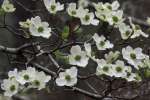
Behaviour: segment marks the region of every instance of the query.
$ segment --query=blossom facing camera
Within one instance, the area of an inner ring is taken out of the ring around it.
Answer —
[[[127,60],[129,64],[133,65],[136,69],[139,69],[138,65],[139,66],[140,63],[141,65],[141,61],[146,57],[146,55],[142,53],[142,49],[141,48],[137,48],[133,49],[131,46],[127,46],[127,47],[122,49],[122,52],[123,58]]]
[[[127,67],[129,66],[125,66],[124,62],[120,60],[117,60],[115,64],[114,64],[112,68],[114,76],[117,77],[121,77],[122,78],[126,77],[126,73],[127,75],[126,71],[126,67]]]
[[[55,0],[44,0],[44,4],[46,8],[49,12],[49,13],[54,14],[55,14],[59,11],[65,10],[64,9],[64,4],[60,4],[60,2],[56,2]]]
[[[48,23],[46,22],[42,22],[40,17],[39,16],[35,16],[37,17],[31,18],[31,23],[29,29],[30,32],[32,36],[40,37],[41,35],[41,37],[46,38],[48,39],[51,35],[51,28],[50,28]]]
[[[76,3],[70,3],[68,6],[67,11],[70,16],[77,17],[77,7]]]
[[[39,90],[43,89],[44,88],[45,88],[47,81],[48,83],[51,79],[51,76],[47,76],[44,72],[41,71],[41,72],[36,71],[35,73],[35,77],[32,81],[31,84],[33,84],[29,87],[33,88],[37,88]]]
[[[35,76],[35,71],[36,73],[35,68],[29,67],[25,70],[22,70],[22,71],[18,73],[18,75],[16,79],[19,83],[23,85],[30,82],[34,80]]]
[[[61,72],[60,71],[59,76],[56,80],[56,84],[59,86],[74,86],[77,82],[77,73],[78,71],[76,67],[71,67],[70,69],[66,69],[66,71],[65,72]]]
[[[19,84],[16,80],[17,79],[13,78],[11,79],[7,79],[3,80],[3,84],[2,82],[1,87],[5,92],[4,93],[4,95],[10,97],[16,94],[17,92],[18,94]]]
[[[69,60],[69,63],[72,65],[76,65],[80,67],[86,67],[86,66],[88,63],[89,57],[88,57],[86,52],[81,50],[81,47],[78,45],[74,46],[73,45],[70,51],[71,54],[68,56]]]
[[[101,75],[106,75],[112,77],[113,75],[112,67],[113,65],[108,63],[103,59],[97,59],[97,61],[96,61],[98,65],[96,71],[96,75],[100,76]]]

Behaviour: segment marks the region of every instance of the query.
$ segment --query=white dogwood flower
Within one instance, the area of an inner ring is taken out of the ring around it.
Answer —
[[[67,11],[70,16],[77,17],[77,7],[76,3],[70,3],[68,6]]]
[[[110,51],[109,53],[104,55],[107,63],[111,63],[115,61],[116,61],[120,54],[120,52],[119,51],[115,51],[115,52]]]
[[[83,17],[80,17],[81,23],[83,25],[91,25],[89,24],[95,25],[95,26],[99,24],[99,20],[95,19],[94,16],[95,18],[94,13],[90,12],[91,13],[87,12],[89,13],[84,13],[86,14],[81,16]],[[80,13],[80,12],[79,11],[79,13]]]
[[[61,72],[60,71],[59,76],[56,80],[56,84],[59,86],[75,86],[73,85],[77,84],[77,73],[78,71],[76,67],[71,67],[70,69],[66,69],[66,71],[65,72]]]
[[[1,83],[1,88],[5,91],[4,94],[6,96],[10,97],[18,93],[19,85],[19,83],[14,79],[16,78],[11,78],[13,79],[4,79],[2,85]]]
[[[120,24],[121,23],[124,21],[123,16],[123,11],[121,10],[117,10],[119,11],[112,12],[110,17],[107,18],[107,23],[108,21],[109,25],[115,25],[113,26],[118,27]]]
[[[106,40],[106,39],[102,34],[99,38],[99,36],[96,32],[93,36],[94,41],[96,42],[96,47],[97,45],[98,50],[105,50],[111,48],[113,48],[113,44],[111,43],[109,42],[111,41]]]
[[[17,9],[13,7],[15,6],[9,2],[11,1],[7,0],[4,0],[2,6],[1,6],[4,11],[10,13],[8,12],[13,12]]]
[[[34,17],[36,18],[31,18],[31,23],[29,29],[30,32],[32,36],[35,36],[40,37],[40,36],[44,38],[49,38],[51,35],[51,28],[50,28],[48,23],[46,22],[42,22],[40,17],[38,16]]]
[[[126,68],[124,68],[128,66],[125,66],[124,62],[120,60],[117,60],[115,64],[114,64],[112,68],[113,72],[113,75],[116,77],[122,77],[123,78],[127,76],[126,73],[127,75]]]
[[[38,90],[40,90],[44,88],[45,88],[47,82],[49,82],[51,78],[51,76],[47,76],[43,71],[38,72],[37,70],[35,73],[35,76],[31,83],[31,86],[29,87],[34,88],[38,88]]]
[[[140,61],[146,57],[146,55],[142,53],[142,49],[141,48],[137,48],[133,49],[131,46],[127,46],[127,47],[122,49],[122,52],[123,58],[127,60],[129,64],[133,65],[136,69],[140,69],[138,67],[138,65],[142,62]]]
[[[35,77],[35,71],[36,73],[35,68],[29,67],[25,70],[21,70],[23,71],[19,72],[17,77],[16,78],[16,79],[20,84],[24,85],[25,84],[33,81]]]
[[[133,32],[132,36],[131,37],[131,38],[135,38],[141,36],[146,37],[146,39],[149,35],[143,32],[140,27],[139,25],[136,25],[132,23],[132,19],[130,18],[129,17],[130,24],[132,28]]]
[[[31,20],[29,19],[25,20],[27,21],[20,21],[19,24],[22,28],[29,28],[31,24]]]
[[[113,65],[108,63],[103,59],[99,59],[101,60],[97,59],[97,61],[96,61],[98,65],[96,71],[96,75],[100,76],[98,75],[104,75],[111,76],[112,78],[113,74],[112,67]]]
[[[124,24],[126,23],[121,23],[118,27],[121,34],[121,38],[126,40],[127,39],[131,36],[132,32],[132,30],[129,25]]]
[[[86,66],[88,63],[89,57],[87,56],[85,51],[82,51],[80,46],[78,45],[74,46],[73,45],[70,51],[71,54],[67,57],[69,57],[69,63],[72,65],[76,65],[82,67],[86,67]]]
[[[60,4],[60,2],[56,2],[56,0],[44,0],[44,2],[45,6],[50,13],[55,14],[59,11],[65,10],[64,9],[64,4]]]

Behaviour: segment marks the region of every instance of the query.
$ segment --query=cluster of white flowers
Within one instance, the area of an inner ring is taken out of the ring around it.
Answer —
[[[98,66],[96,72],[97,75],[106,75],[112,77],[118,77],[126,79],[128,81],[141,81],[141,78],[138,73],[133,73],[132,68],[133,67],[130,67],[133,66],[137,71],[137,72],[142,68],[147,68],[149,71],[150,67],[150,61],[149,56],[143,53],[142,54],[142,49],[138,47],[138,48],[133,49],[131,46],[127,46],[127,47],[122,49],[122,54],[124,59],[127,60],[128,64],[132,65],[127,67],[124,63],[124,61],[118,60],[117,60],[119,56],[120,53],[117,51],[113,53],[114,52],[109,52],[109,54],[105,54],[105,59],[107,60],[101,59],[96,59],[95,61],[97,62]],[[117,61],[114,63],[112,62]]]
[[[47,82],[49,82],[51,78],[52,77],[47,75],[42,71],[38,71],[34,69],[36,68],[31,67],[27,67],[27,69],[25,70],[23,70],[19,72],[18,73],[17,69],[12,70],[14,71],[9,71],[8,75],[8,79],[4,79],[2,85],[1,83],[1,88],[5,91],[4,95],[7,96],[11,97],[12,96],[16,94],[21,90],[26,87],[27,88],[35,88],[39,90],[43,89],[44,88],[45,88]]]
[[[147,38],[149,34],[145,34],[138,25],[133,24],[131,18],[129,18],[130,25],[127,25],[124,21],[127,19],[123,18],[123,11],[119,9],[120,5],[118,1],[115,1],[111,3],[104,3],[100,2],[96,3],[92,3],[92,4],[96,11],[94,12],[93,12],[88,9],[88,5],[91,3],[87,0],[79,0],[78,3],[69,3],[66,10],[68,14],[69,15],[73,17],[81,19],[80,20],[82,25],[97,25],[99,24],[99,20],[95,18],[97,17],[102,21],[109,23],[109,25],[113,25],[116,28],[118,28],[121,34],[122,39],[135,38],[142,36]],[[25,22],[20,22],[21,27],[25,28],[29,28],[31,35],[36,36],[41,36],[45,38],[49,38],[51,36],[50,31],[51,33],[51,28],[49,28],[49,24],[46,22],[41,22],[41,20],[38,16],[34,18],[31,18],[31,20],[27,19]],[[48,11],[52,14],[56,14],[59,10],[60,11],[64,10],[64,4],[60,4],[60,2],[56,2],[55,0],[44,0],[45,7],[46,7]],[[106,45],[108,42],[108,46],[109,44],[112,46],[109,42],[110,41],[106,41]],[[102,38],[103,38],[103,36],[99,37]],[[98,47],[100,47],[99,45]]]
[[[37,16],[33,18],[30,19],[32,20],[28,19],[24,22],[22,22],[18,23],[22,26],[21,27],[25,28],[29,28],[29,31],[32,36],[40,37],[40,36],[44,38],[49,38],[51,35],[51,30],[52,32],[51,28],[50,28],[48,23],[46,22],[42,22],[40,17],[38,16]]]
[[[7,13],[10,13],[15,11],[16,9],[12,3],[11,4],[9,0],[4,0],[1,6],[1,10],[2,10]]]
[[[114,27],[119,28],[119,30],[121,34],[122,39],[135,38],[136,38],[142,35],[142,36],[147,38],[148,36],[148,35],[144,33],[138,25],[134,25],[132,22],[131,18],[129,18],[130,24],[131,25],[128,25],[124,23],[125,19],[124,17],[123,19],[123,11],[121,10],[119,10],[120,5],[118,1],[114,1],[112,4],[108,3],[103,4],[102,2],[97,3],[93,3],[94,6],[96,10],[95,15],[96,13],[96,17],[103,21],[107,22],[110,24],[108,25],[113,25]]]
[[[122,54],[124,59],[127,60],[130,65],[126,65],[124,61],[122,60],[118,60],[118,59],[120,56],[120,52],[118,51],[113,52],[111,51],[107,54],[105,54],[105,59],[101,59],[95,58],[95,56],[91,54],[92,50],[91,49],[91,45],[90,43],[86,43],[84,44],[85,50],[86,51],[82,51],[80,46],[79,45],[73,46],[72,47],[70,51],[72,53],[68,56],[69,60],[69,63],[72,65],[76,65],[80,67],[86,67],[88,63],[89,59],[90,58],[97,63],[98,66],[96,70],[96,73],[98,76],[105,75],[112,77],[121,78],[125,79],[128,81],[141,81],[141,77],[139,76],[138,72],[136,72],[132,70],[132,66],[138,71],[142,68],[146,68],[150,69],[150,60],[148,55],[142,53],[142,49],[141,48],[137,48],[133,49],[131,46],[127,46],[127,47],[122,49]],[[65,79],[66,74],[68,75],[67,72],[63,72],[64,74],[60,74],[60,76],[58,76],[62,78],[57,78],[60,80],[55,82],[60,86],[64,86],[65,82],[63,81],[61,84],[61,80],[65,80],[67,82]],[[72,85],[75,85],[76,81],[75,83],[72,79],[73,82]],[[97,35],[95,38],[99,38]],[[104,49],[99,49],[102,50]]]
[[[79,6],[77,9],[77,4],[75,3],[70,3],[68,6],[67,11],[69,15],[80,19],[81,20],[81,24],[84,25],[90,25],[90,24],[94,25],[98,25],[99,24],[99,20],[96,19],[94,13],[89,11],[89,9],[85,9],[84,7],[88,5],[88,1],[84,2],[83,0],[81,1],[80,1],[78,6]]]
[[[123,21],[123,17],[122,19],[123,15],[123,11],[122,10],[118,10],[118,9],[120,6],[119,2],[118,1],[114,1],[112,4],[108,3],[103,4],[102,2],[97,3],[93,3],[94,8],[95,6],[96,12],[95,13],[98,18],[109,23],[111,25],[117,25]]]
[[[90,59],[97,63],[96,74],[97,76],[106,75],[111,77],[122,78],[128,81],[141,81],[141,77],[139,76],[138,71],[142,68],[148,68],[150,71],[150,60],[149,56],[143,53],[141,48],[137,48],[133,49],[130,45],[122,49],[122,53],[123,59],[119,60],[121,53],[118,51],[114,51],[116,52],[111,51],[107,54],[104,54],[105,59],[100,59],[95,55],[93,54],[92,47],[93,44],[85,42],[84,45],[84,50],[82,50],[81,46],[77,45],[71,47],[70,53],[67,57],[71,66],[74,66],[70,68],[58,73],[59,75],[56,79],[56,84],[59,86],[73,86],[77,84],[77,77],[78,71],[77,67],[85,68],[87,66]],[[90,4],[95,8],[96,12],[92,12],[88,9],[88,5],[91,3],[87,0],[79,0],[78,3],[69,3],[66,10],[69,16],[81,19],[80,20],[82,25],[95,25],[95,26],[99,24],[99,19],[103,21],[108,23],[112,26],[119,29],[122,39],[135,38],[140,37],[138,36],[148,37],[148,35],[144,33],[138,25],[133,24],[130,17],[129,20],[130,25],[128,25],[124,22],[125,18],[123,18],[123,11],[119,9],[120,5],[118,1],[115,1],[111,3],[101,3],[103,2],[95,3]],[[44,88],[51,78],[52,77],[47,75],[42,71],[37,71],[36,69],[31,67],[27,67],[27,69],[19,72],[15,69],[8,73],[8,79],[4,79],[3,83],[1,84],[1,88],[5,91],[4,96],[12,96],[16,94],[24,88],[35,88],[39,90]],[[32,36],[47,38],[51,37],[51,29],[49,26],[48,22],[43,22],[39,16],[36,16],[23,22],[19,22],[21,27],[28,30]],[[100,37],[96,32],[92,37],[92,39],[96,45],[97,49],[102,51],[110,49],[114,47],[114,45],[102,35]],[[64,5],[54,0],[44,0],[44,4],[47,10],[53,15],[60,11],[64,10]],[[8,0],[4,0],[2,5],[2,9],[6,12],[11,12],[16,11],[14,7]],[[147,22],[150,23],[150,18],[148,18]],[[124,61],[126,59],[127,63]],[[132,66],[134,68],[134,72],[133,70]]]
[[[123,61],[119,60],[117,60],[114,64],[110,63],[107,63],[106,60],[102,59],[99,60],[98,58],[97,61],[98,66],[96,70],[96,74],[99,76],[104,75],[111,76],[109,77],[123,78],[127,80],[128,81],[141,81],[141,80],[140,76],[136,73],[133,73],[132,70],[131,66],[126,66]]]

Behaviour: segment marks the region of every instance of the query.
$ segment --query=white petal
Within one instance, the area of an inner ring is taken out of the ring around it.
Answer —
[[[99,44],[100,40],[99,38],[100,38],[98,34],[96,32],[93,36],[93,39],[97,42],[98,42]]]
[[[78,45],[74,46],[73,45],[70,51],[72,55],[73,53],[73,55],[76,54],[74,55],[79,54],[81,53],[81,47]]]
[[[77,75],[77,68],[75,67],[71,67],[71,68],[66,70],[66,74],[67,73],[72,77],[76,77]]]
[[[97,26],[99,24],[99,20],[95,19],[94,18],[91,22],[91,24]]]
[[[59,86],[64,86],[66,83],[67,82],[63,79],[57,78],[56,80],[56,84]]]
[[[72,78],[71,81],[67,81],[66,86],[74,86],[77,82],[77,78]]]

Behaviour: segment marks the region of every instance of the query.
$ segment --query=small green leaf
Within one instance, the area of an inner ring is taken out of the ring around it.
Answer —
[[[68,62],[68,57],[66,56],[61,52],[57,50],[55,53],[56,59],[59,61],[67,64]]]
[[[144,71],[146,72],[144,74],[146,78],[149,78],[150,76],[150,70],[148,69]]]
[[[5,12],[1,7],[0,9],[0,15],[4,15],[5,13]]]
[[[69,35],[69,27],[67,26],[65,26],[62,33],[62,37],[63,39],[67,39]]]

